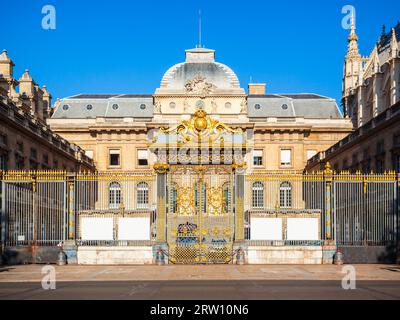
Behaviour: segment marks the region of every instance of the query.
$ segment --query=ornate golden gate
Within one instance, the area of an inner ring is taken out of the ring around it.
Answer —
[[[167,240],[169,248],[169,258],[171,263],[195,264],[200,263],[230,263],[232,258],[233,233],[234,227],[233,200],[233,190],[234,184],[231,166],[196,165],[198,166],[173,166],[168,174],[167,183],[168,206],[167,217]]]

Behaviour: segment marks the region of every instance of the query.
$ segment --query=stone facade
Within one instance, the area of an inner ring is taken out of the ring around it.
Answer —
[[[44,170],[57,169],[71,171],[89,170],[93,169],[93,162],[86,156],[81,148],[71,143],[52,131],[45,121],[51,115],[51,96],[45,86],[41,88],[35,83],[27,69],[19,80],[13,79],[13,63],[4,50],[0,56],[0,170]],[[16,91],[19,85],[19,92]]]
[[[215,50],[200,48],[186,50],[186,60],[169,68],[162,78],[160,85],[153,95],[78,95],[62,99],[54,104],[54,112],[48,122],[52,129],[66,139],[75,143],[85,150],[94,159],[97,170],[150,170],[157,161],[155,154],[148,152],[147,159],[140,159],[148,148],[154,133],[161,127],[168,127],[190,118],[199,107],[212,117],[234,128],[240,128],[251,133],[248,137],[250,147],[245,157],[248,170],[303,170],[308,158],[334,144],[351,132],[352,127],[349,119],[344,119],[333,99],[314,94],[280,95],[270,95],[265,92],[265,84],[249,84],[249,94],[242,88],[236,75],[228,66],[215,61]],[[287,162],[281,159],[285,152]],[[113,164],[111,158],[115,160]]]

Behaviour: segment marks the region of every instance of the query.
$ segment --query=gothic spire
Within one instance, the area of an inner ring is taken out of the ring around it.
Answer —
[[[348,45],[347,56],[348,58],[355,57],[359,57],[358,42],[358,37],[356,33],[356,27],[354,11],[351,16],[350,35],[349,33],[348,40]]]

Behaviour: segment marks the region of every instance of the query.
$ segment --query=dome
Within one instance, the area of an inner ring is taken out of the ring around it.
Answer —
[[[167,70],[161,81],[160,88],[156,89],[156,94],[165,93],[192,93],[194,94],[206,91],[206,93],[232,93],[241,94],[245,92],[240,86],[238,78],[231,68],[221,63],[215,61],[215,51],[210,49],[202,48],[197,48],[186,50],[186,58],[185,62],[176,64]]]

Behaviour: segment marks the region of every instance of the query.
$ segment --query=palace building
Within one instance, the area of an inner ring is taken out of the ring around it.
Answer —
[[[89,264],[239,263],[312,264],[332,263],[338,247],[344,252],[346,262],[394,261],[396,257],[398,209],[395,205],[399,177],[392,172],[384,175],[336,174],[328,161],[312,173],[303,172],[308,161],[349,136],[354,129],[348,105],[344,118],[334,99],[313,93],[269,94],[264,83],[250,83],[246,91],[231,68],[215,60],[215,51],[200,47],[185,51],[185,60],[168,68],[153,94],[79,94],[58,100],[46,120],[53,132],[84,150],[85,156],[93,160],[95,169],[54,172],[3,172],[2,177],[2,238],[5,260],[13,262],[40,261],[54,261],[61,247],[68,263]],[[366,255],[354,254],[361,245]],[[25,199],[22,205],[17,198]]]
[[[265,84],[248,84],[248,94],[241,86],[238,78],[232,69],[222,63],[216,62],[214,50],[203,48],[187,49],[185,62],[176,64],[169,68],[163,76],[160,85],[152,95],[132,94],[103,94],[81,94],[62,99],[55,103],[54,112],[48,122],[53,130],[67,140],[80,146],[94,160],[97,170],[151,170],[156,161],[155,153],[149,152],[148,147],[154,131],[161,127],[169,126],[190,118],[198,109],[202,109],[211,117],[233,127],[252,132],[252,148],[247,150],[244,157],[248,170],[303,170],[307,160],[319,152],[327,149],[352,131],[351,121],[343,117],[334,99],[315,94],[304,93],[296,94],[267,94]]]

